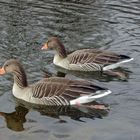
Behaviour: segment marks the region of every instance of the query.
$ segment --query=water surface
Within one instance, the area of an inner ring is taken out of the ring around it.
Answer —
[[[38,111],[34,110],[29,111],[24,108],[16,107],[15,101],[12,97],[11,90],[13,81],[11,75],[6,75],[0,78],[0,111],[8,115],[2,115],[0,118],[0,139],[19,140],[31,139],[38,140],[50,139],[81,140],[102,140],[100,139],[109,140],[139,140],[140,136],[140,113],[139,109],[140,105],[140,90],[139,86],[140,78],[140,65],[139,61],[140,57],[140,15],[140,0],[85,0],[32,0],[0,0],[0,64],[2,65],[8,58],[18,58],[23,64],[26,70],[29,82],[35,82],[43,77],[42,69],[47,70],[55,74],[56,74],[58,69],[52,64],[53,53],[50,51],[46,52],[39,49],[47,39],[52,36],[58,36],[62,41],[64,43],[67,50],[71,51],[84,48],[96,48],[113,51],[117,53],[125,54],[134,57],[134,61],[123,66],[123,68],[119,70],[127,72],[127,80],[123,81],[115,77],[95,75],[82,73],[68,73],[66,76],[70,78],[83,78],[97,83],[108,88],[114,92],[112,94],[98,101],[109,105],[111,109],[102,119],[97,115],[94,120],[84,115],[82,118],[83,121],[78,121],[72,118],[68,113],[64,114],[58,114],[62,121],[49,115],[47,114],[42,114]],[[18,117],[19,110],[23,113]],[[19,128],[21,132],[16,132],[17,128]],[[19,123],[15,123],[15,119]],[[9,119],[5,118],[8,116]]]

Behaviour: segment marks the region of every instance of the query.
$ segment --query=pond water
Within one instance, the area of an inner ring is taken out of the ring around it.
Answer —
[[[135,59],[118,70],[127,74],[127,80],[121,80],[116,77],[108,76],[103,76],[96,74],[92,74],[69,72],[65,76],[69,78],[83,78],[95,82],[100,85],[109,88],[113,93],[97,102],[109,105],[111,111],[105,112],[99,112],[95,110],[88,110],[84,108],[80,109],[70,108],[48,108],[45,110],[31,109],[29,110],[23,107],[17,107],[17,101],[15,101],[11,93],[13,79],[11,75],[0,76],[0,139],[11,140],[23,140],[28,139],[39,140],[50,139],[56,140],[60,139],[69,140],[122,140],[140,140],[140,93],[140,61],[139,63],[140,55],[140,0],[56,0],[0,0],[0,66],[9,58],[18,58],[22,63],[27,73],[29,83],[35,82],[43,77],[43,73],[42,70],[47,70],[52,73],[56,74],[59,69],[52,64],[53,55],[53,51],[41,51],[41,47],[48,38],[52,36],[58,36],[62,41],[64,43],[67,50],[71,51],[84,48],[95,48],[113,51],[119,53],[129,55]],[[91,113],[84,113],[89,111]]]

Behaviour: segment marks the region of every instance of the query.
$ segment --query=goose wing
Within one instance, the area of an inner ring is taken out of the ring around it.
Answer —
[[[84,50],[79,50],[74,52],[69,55],[68,54],[68,59],[71,66],[72,67],[73,67],[78,70],[79,68],[85,70],[87,69],[87,71],[94,70],[92,69],[98,70],[102,70],[102,67],[112,64],[114,64],[121,61],[126,60],[131,58],[129,57],[124,55],[120,55],[115,53],[99,50],[93,49],[82,49]]]
[[[81,81],[75,80],[77,81],[72,80],[70,80],[63,78],[58,78],[54,77],[52,78],[48,78],[43,81],[43,80],[39,82],[32,86],[32,91],[33,95],[31,95],[35,98],[41,99],[43,98],[50,99],[53,105],[69,105],[71,100],[77,99],[77,98],[88,95],[93,94],[91,95],[95,94],[96,96],[97,92],[97,91],[106,90],[106,89],[100,87],[93,84],[93,83],[85,81]]]

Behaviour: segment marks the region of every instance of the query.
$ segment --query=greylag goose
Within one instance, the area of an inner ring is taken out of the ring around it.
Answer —
[[[14,78],[13,91],[13,95],[17,98],[31,103],[45,105],[74,105],[87,103],[91,102],[96,99],[107,95],[111,93],[111,91],[105,88],[103,88],[92,83],[88,81],[82,80],[73,80],[57,77],[55,77],[45,78],[31,85],[28,85],[25,72],[22,66],[18,60],[14,59],[11,59],[6,61],[0,70],[0,75],[2,75],[6,73],[12,73]]]
[[[69,70],[82,71],[106,71],[118,67],[124,63],[125,63],[130,61],[134,59],[129,57],[130,56],[122,55],[118,54],[102,50],[90,49],[85,49],[74,51],[73,53],[69,54],[67,54],[67,53],[64,46],[57,37],[53,37],[49,38],[42,48],[42,50],[45,49],[51,48],[57,51],[56,52],[56,53],[53,60],[53,63],[56,65]]]

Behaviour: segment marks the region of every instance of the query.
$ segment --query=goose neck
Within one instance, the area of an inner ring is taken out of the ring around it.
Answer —
[[[67,55],[64,45],[60,44],[56,49],[56,50],[58,54],[61,58],[66,58],[67,56]]]
[[[19,88],[23,88],[28,86],[27,82],[26,75],[23,69],[18,70],[14,71],[13,75],[14,73],[14,83],[16,83]]]

